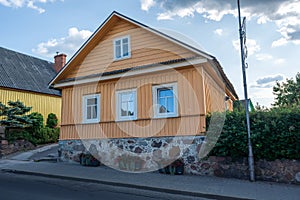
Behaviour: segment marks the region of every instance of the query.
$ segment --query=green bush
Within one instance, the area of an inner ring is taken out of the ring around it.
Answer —
[[[46,123],[46,127],[53,128],[57,127],[58,123],[58,119],[56,115],[53,113],[52,113],[48,114],[48,115]]]
[[[34,144],[32,141],[33,139],[32,134],[25,130],[18,131],[14,130],[12,131],[8,131],[5,136],[9,143],[12,143],[17,140],[23,139],[29,141]]]
[[[32,129],[31,133],[32,132],[35,132],[42,128],[44,125],[44,119],[42,115],[43,114],[41,114],[37,112],[34,112],[28,115],[28,116],[31,121],[31,124],[30,129]]]
[[[59,128],[53,128],[43,127],[33,134],[31,129],[29,129],[18,131],[11,131],[6,134],[6,139],[11,143],[17,140],[22,139],[26,140],[30,142],[35,145],[45,144],[49,143],[53,143],[57,142],[59,138],[59,134],[60,130]]]
[[[35,137],[37,145],[38,144],[44,144],[57,142],[59,138],[59,134],[60,130],[59,128],[55,128],[43,127],[37,132]]]
[[[262,110],[254,112],[250,114],[251,130],[251,135],[254,157],[256,159],[265,159],[269,160],[282,159],[300,159],[300,107],[287,108],[279,108],[268,110]],[[247,131],[246,128],[245,112],[230,112],[226,114],[226,118],[223,130],[214,148],[210,153],[210,155],[221,156],[230,156],[235,158],[248,157]],[[207,120],[209,123],[210,116],[208,116]]]

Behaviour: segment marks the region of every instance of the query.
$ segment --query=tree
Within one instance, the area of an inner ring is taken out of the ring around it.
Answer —
[[[8,106],[5,105],[0,102],[0,125],[2,126],[11,127],[22,128],[29,127],[32,125],[32,121],[28,115],[26,115],[31,109],[31,107],[28,107],[18,100],[16,101],[10,101],[8,102]]]
[[[300,73],[298,72],[295,78],[295,80],[291,78],[292,79],[286,79],[286,81],[281,83],[277,81],[275,86],[273,88],[273,93],[276,97],[275,98],[275,102],[273,105],[273,106],[280,107],[288,107],[298,105],[300,105]]]
[[[46,123],[46,127],[53,128],[57,127],[58,123],[58,119],[56,115],[53,113],[52,113],[48,114],[48,115]]]

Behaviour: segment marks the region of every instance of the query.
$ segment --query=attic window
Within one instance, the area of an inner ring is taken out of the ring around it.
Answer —
[[[130,49],[130,38],[129,36],[125,36],[125,37],[118,38],[113,41],[114,45],[114,60],[118,60],[128,58],[131,56]]]

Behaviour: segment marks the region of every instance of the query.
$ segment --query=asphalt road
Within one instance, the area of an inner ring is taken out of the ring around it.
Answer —
[[[162,200],[170,199],[179,200],[188,200],[193,199],[206,200],[203,198],[199,198],[177,195],[155,192],[133,189],[132,188],[116,187],[98,184],[75,181],[48,178],[33,176],[4,173],[0,172],[0,200],[5,200],[78,200],[92,199],[103,200],[155,200],[163,199]]]

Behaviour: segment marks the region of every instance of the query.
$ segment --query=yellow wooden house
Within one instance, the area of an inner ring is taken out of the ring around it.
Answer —
[[[5,104],[9,101],[15,101],[19,100],[27,106],[33,107],[32,108],[31,112],[37,112],[41,113],[46,121],[47,117],[49,113],[55,113],[60,119],[61,113],[61,95],[58,90],[50,89],[48,88],[48,84],[53,77],[54,77],[56,73],[55,68],[53,63],[43,60],[27,55],[4,48],[0,47],[0,102]]]
[[[232,110],[232,101],[239,99],[232,85],[226,76],[220,64],[215,57],[197,48],[121,14],[117,12],[113,12],[75,54],[65,66],[50,83],[50,86],[62,90],[62,112],[60,142],[63,159],[69,159],[78,160],[78,154],[85,149],[89,151],[97,150],[103,162],[111,166],[115,156],[123,153],[115,153],[120,148],[141,155],[146,152],[154,154],[160,148],[165,148],[161,157],[183,156],[184,151],[173,152],[186,145],[167,145],[170,138],[179,142],[183,140],[197,144],[201,143],[205,134],[205,116],[210,112]],[[146,159],[147,167],[154,166],[153,162]],[[103,142],[108,142],[109,149],[105,148]],[[89,142],[85,148],[80,148],[85,142]],[[106,155],[109,151],[114,152],[114,157],[112,154]]]

